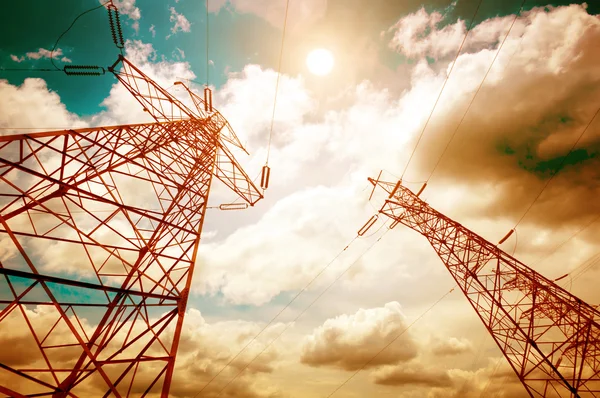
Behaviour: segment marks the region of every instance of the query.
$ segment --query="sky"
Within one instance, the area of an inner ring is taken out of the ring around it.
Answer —
[[[290,0],[270,151],[271,182],[262,202],[245,211],[208,210],[171,393],[175,397],[193,397],[214,378],[200,396],[215,397],[246,363],[277,338],[256,361],[224,390],[223,397],[326,397],[358,370],[362,370],[333,396],[356,397],[516,397],[527,396],[473,310],[458,289],[446,295],[456,284],[424,237],[404,227],[388,231],[381,220],[363,237],[354,239],[360,227],[379,209],[385,196],[379,193],[370,200],[369,176],[395,182],[403,173],[405,186],[417,191],[428,180],[422,200],[494,243],[518,224],[517,231],[500,247],[552,280],[568,273],[560,284],[593,306],[599,303],[600,225],[600,116],[592,119],[600,104],[600,3],[526,1],[520,12],[521,0],[482,1],[461,52],[454,60],[479,1]],[[239,159],[253,178],[266,161],[286,2],[282,0],[209,0],[208,11],[205,1],[114,0],[122,17],[125,56],[177,97],[185,94],[172,84],[185,79],[198,91],[207,83],[214,89],[214,105],[229,121],[251,155]],[[49,55],[59,36],[80,13],[101,4],[94,0],[51,2],[24,0],[5,4],[0,19],[0,134],[144,122],[147,117],[112,75],[77,77],[31,69],[52,67]],[[120,54],[112,42],[105,9],[100,8],[82,16],[55,46],[54,64],[111,66]],[[332,72],[324,76],[313,75],[304,62],[310,50],[327,48],[336,60]],[[48,261],[47,268],[67,277],[77,276],[77,266],[59,256]],[[301,290],[302,294],[228,367],[218,372]],[[233,201],[234,194],[215,182],[209,202],[213,205]],[[374,361],[361,369],[365,362],[410,325],[409,329]],[[21,330],[0,331],[0,341],[19,342]],[[43,321],[44,312],[29,308]],[[305,288],[326,265],[326,271]],[[444,92],[431,112],[443,84]]]

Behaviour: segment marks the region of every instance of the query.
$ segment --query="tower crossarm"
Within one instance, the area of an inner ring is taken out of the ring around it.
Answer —
[[[197,112],[202,118],[210,118],[220,125],[224,126],[221,130],[220,139],[242,150],[247,154],[248,153],[242,144],[227,120],[223,117],[221,113],[212,107],[212,99],[209,107],[206,101],[182,82],[176,82],[175,85],[181,85],[188,93],[193,102]]]
[[[393,220],[392,227],[399,223],[411,228],[426,237],[472,306],[530,395],[544,397],[600,397],[600,314],[597,309],[586,303],[477,234],[435,210],[403,185],[369,179],[374,185],[383,188],[389,195],[379,212]]]
[[[197,114],[182,102],[172,95],[123,56],[121,54],[117,60],[109,69],[115,76],[142,106],[144,110],[158,122],[178,120],[192,118],[202,118],[202,116]]]
[[[253,205],[264,197],[243,169],[227,145],[235,146],[248,154],[237,136],[226,119],[216,110],[211,107],[207,110],[205,106],[205,101],[181,82],[175,83],[183,86],[189,94],[195,109],[193,110],[181,101],[164,89],[123,56],[119,56],[116,62],[109,69],[125,87],[152,117],[159,123],[182,121],[194,128],[194,133],[198,138],[212,142],[219,148],[213,174],[249,204]],[[174,135],[181,131],[180,126],[171,126],[171,129],[167,124],[166,130]]]

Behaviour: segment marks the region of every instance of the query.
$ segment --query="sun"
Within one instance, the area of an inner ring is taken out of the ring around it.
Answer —
[[[309,53],[306,59],[306,63],[308,68],[310,72],[316,75],[322,76],[326,75],[330,73],[334,65],[334,59],[333,55],[329,50],[323,49],[315,49]]]

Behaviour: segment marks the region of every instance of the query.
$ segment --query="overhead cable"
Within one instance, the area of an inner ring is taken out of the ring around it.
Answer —
[[[404,334],[415,324],[429,312],[439,303],[451,293],[453,292],[455,288],[451,288],[449,291],[444,294],[412,322],[391,340],[387,344],[368,360],[358,369],[338,386],[334,391],[327,396],[327,398],[332,396],[343,387],[362,370],[371,363],[383,352],[395,342],[399,338]]]
[[[411,154],[403,171],[401,175],[401,179],[403,178],[417,149],[427,127],[431,119],[448,81],[453,70],[456,64],[458,58],[467,39],[475,20],[475,18],[479,10],[483,0],[480,0],[475,10],[460,46],[459,47],[449,70],[446,76],[443,84],[439,92],[435,102],[419,136]]]
[[[367,253],[384,237],[386,233],[391,230],[386,229],[384,233],[376,240],[345,269],[306,307],[290,322],[286,325],[278,335],[273,339],[253,358],[231,379],[226,384],[219,392],[216,397],[218,397],[225,391],[230,384],[234,381],[261,355],[276,341],[305,313],[334,285]]]

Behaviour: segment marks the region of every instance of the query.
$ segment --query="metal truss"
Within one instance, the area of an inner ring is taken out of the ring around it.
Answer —
[[[226,121],[218,112],[205,112],[198,106],[192,111],[121,56],[111,70],[156,121],[151,123],[58,131],[0,137],[0,335],[9,342],[16,331],[27,336],[26,345],[0,347],[0,392],[13,397],[34,396],[72,397],[79,396],[168,396],[212,180],[216,176],[251,206],[263,197],[226,145],[242,146]]]
[[[418,232],[428,240],[478,315],[531,397],[600,397],[600,311],[589,305],[480,236],[435,210],[399,182],[392,183],[369,179],[372,184],[383,188],[389,195],[379,212],[393,220],[390,229],[400,223]]]

